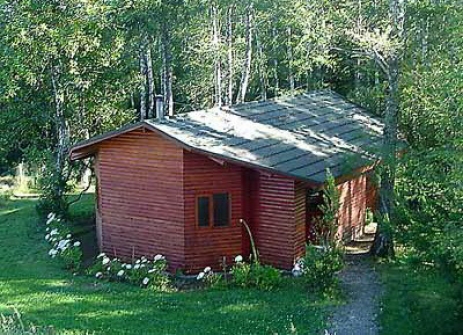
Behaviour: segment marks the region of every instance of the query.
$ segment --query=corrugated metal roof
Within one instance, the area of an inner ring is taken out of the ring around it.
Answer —
[[[325,172],[328,167],[336,178],[375,160],[381,141],[383,124],[360,107],[347,101],[335,92],[323,90],[262,102],[246,103],[230,107],[191,112],[181,116],[160,121],[154,120],[144,120],[145,124],[194,149],[224,158],[271,170],[302,179],[320,183],[325,182]]]

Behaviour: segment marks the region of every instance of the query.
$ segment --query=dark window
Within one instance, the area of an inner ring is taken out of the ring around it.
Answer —
[[[230,222],[229,194],[226,193],[213,194],[213,208],[214,226],[229,226]]]
[[[197,200],[197,214],[198,226],[203,227],[209,226],[210,216],[209,218],[210,208],[210,198],[208,197],[198,197]]]

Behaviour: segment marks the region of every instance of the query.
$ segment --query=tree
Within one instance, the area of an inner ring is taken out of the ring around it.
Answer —
[[[383,164],[381,170],[380,195],[380,202],[379,209],[384,222],[389,222],[394,216],[394,203],[395,195],[394,190],[396,177],[397,159],[397,147],[399,104],[399,63],[401,55],[401,46],[403,42],[405,9],[405,0],[389,0],[389,12],[391,24],[389,38],[395,45],[391,48],[386,56],[376,55],[376,60],[380,62],[386,73],[387,79],[386,107],[384,120],[383,143]],[[375,240],[372,246],[371,252],[376,255],[381,256],[389,256],[394,255],[393,240],[389,229],[384,229],[379,225],[376,233]]]
[[[252,53],[252,45],[253,41],[252,37],[253,23],[253,4],[251,0],[248,0],[247,3],[245,17],[245,43],[246,47],[245,52],[245,58],[243,62],[241,76],[240,87],[237,99],[237,102],[244,102],[248,89],[250,79],[251,75]]]
[[[15,123],[19,128],[36,127],[35,123],[39,120],[40,131],[38,135],[28,140],[26,146],[22,148],[22,153],[43,172],[44,195],[49,199],[55,210],[63,211],[67,208],[64,197],[67,182],[73,171],[67,162],[67,152],[70,145],[74,140],[96,132],[107,119],[113,124],[126,122],[128,118],[111,118],[111,115],[102,115],[101,111],[105,110],[108,97],[118,96],[121,88],[117,72],[108,68],[112,63],[117,66],[122,50],[121,46],[113,44],[114,39],[106,39],[112,34],[100,12],[107,9],[95,3],[93,8],[83,8],[78,0],[63,4],[53,1],[40,1],[14,2],[1,7],[0,20],[2,27],[1,44],[7,46],[0,50],[0,62],[4,65],[1,70],[0,79],[4,88],[10,93],[2,98],[7,110],[12,113],[17,113],[18,107],[27,111],[28,117],[15,119]],[[18,97],[30,97],[17,104]],[[2,113],[2,118],[7,119],[11,116]],[[107,85],[108,81],[113,82],[110,90]],[[111,103],[118,103],[122,100],[114,99]],[[100,114],[96,119],[95,113]]]

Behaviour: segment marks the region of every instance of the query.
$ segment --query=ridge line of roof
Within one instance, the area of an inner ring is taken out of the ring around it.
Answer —
[[[334,91],[329,88],[324,88],[326,89],[322,89],[312,90],[308,92],[306,91],[302,91],[294,94],[290,94],[278,95],[273,97],[269,99],[263,100],[247,101],[224,106],[220,107],[220,110],[231,108],[236,108],[248,106],[252,104],[269,104],[272,102],[276,102],[280,101],[284,99],[289,99],[293,97],[302,96],[308,96],[313,95],[317,93],[327,92],[328,93],[333,93]],[[229,110],[224,110],[225,111],[229,112],[227,111]]]

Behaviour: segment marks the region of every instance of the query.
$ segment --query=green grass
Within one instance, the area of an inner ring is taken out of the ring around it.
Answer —
[[[386,290],[382,300],[383,304],[380,320],[382,328],[382,335],[399,335],[415,334],[426,335],[463,334],[463,293],[460,285],[450,282],[435,270],[423,268],[418,268],[405,264],[386,264],[380,266],[382,278]]]
[[[22,313],[24,322],[42,326],[52,326],[59,332],[70,331],[76,334],[94,333],[99,334],[288,334],[316,334],[322,327],[328,311],[335,301],[310,295],[297,281],[288,280],[284,288],[276,292],[263,292],[251,290],[211,290],[165,293],[158,293],[123,284],[95,282],[91,277],[75,276],[64,270],[47,256],[48,246],[44,240],[43,228],[34,210],[35,200],[13,200],[0,207],[0,313],[11,313],[13,306]],[[91,215],[93,204],[91,196],[86,194],[82,202],[72,207],[74,219]]]

